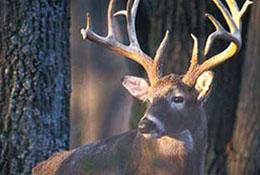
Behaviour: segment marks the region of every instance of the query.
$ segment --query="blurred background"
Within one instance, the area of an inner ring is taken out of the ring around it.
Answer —
[[[72,122],[71,127],[71,146],[72,148],[80,145],[92,142],[98,139],[113,135],[113,134],[120,133],[129,129],[128,121],[131,113],[132,99],[126,92],[121,85],[121,78],[129,72],[128,66],[125,58],[119,56],[94,44],[83,40],[79,30],[85,26],[86,13],[89,12],[91,15],[94,30],[101,35],[105,36],[107,33],[107,23],[106,16],[108,1],[82,1],[76,1],[71,3],[71,47],[72,75],[71,115]],[[118,38],[124,39],[121,32],[117,29]]]
[[[108,0],[77,0],[69,1],[47,0],[21,1],[5,0],[0,2],[0,95],[0,174],[30,174],[31,168],[38,162],[45,159],[58,150],[70,149],[135,128],[138,121],[143,115],[146,105],[132,98],[121,84],[121,78],[127,75],[146,76],[140,66],[97,45],[88,41],[83,41],[80,31],[85,25],[85,19],[87,11],[91,15],[93,30],[102,36],[107,34],[107,12]],[[211,95],[205,104],[209,123],[209,127],[206,174],[211,175],[260,175],[260,74],[257,70],[260,65],[260,35],[258,29],[260,25],[260,1],[255,0],[253,5],[244,16],[242,37],[243,45],[240,52],[235,58],[228,61],[214,69],[215,79]],[[172,72],[179,74],[184,73],[188,67],[191,55],[193,42],[190,33],[195,34],[199,39],[200,55],[202,55],[206,37],[215,29],[205,17],[205,13],[209,12],[221,21],[225,21],[211,0],[141,0],[137,16],[136,27],[139,42],[144,52],[153,57],[163,37],[166,30],[170,30],[170,42],[164,56],[164,74]],[[117,37],[122,43],[128,44],[124,17],[117,17],[116,21],[117,25],[116,31]],[[210,56],[224,49],[228,43],[222,40],[216,40],[210,52]],[[119,0],[116,9],[125,9],[126,0]],[[240,8],[245,0],[237,0]]]

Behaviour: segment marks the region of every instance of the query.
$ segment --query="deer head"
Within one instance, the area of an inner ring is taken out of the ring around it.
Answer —
[[[106,37],[100,36],[92,31],[90,18],[87,14],[86,24],[86,28],[81,30],[84,39],[88,39],[121,55],[133,60],[141,65],[147,73],[148,80],[139,77],[129,76],[125,76],[122,83],[125,88],[135,97],[149,103],[146,113],[140,121],[138,127],[140,133],[147,137],[158,138],[165,135],[170,135],[174,136],[186,131],[193,131],[201,127],[200,124],[205,123],[206,119],[202,107],[202,105],[209,93],[212,85],[213,75],[212,69],[218,65],[233,57],[240,49],[241,45],[241,19],[247,8],[252,2],[247,0],[240,11],[235,0],[226,0],[228,8],[224,6],[220,0],[212,0],[221,12],[229,27],[229,32],[221,25],[219,21],[209,14],[205,14],[215,27],[216,31],[210,34],[206,41],[204,52],[204,57],[206,57],[214,40],[218,38],[226,39],[230,42],[229,46],[223,51],[215,55],[205,59],[203,63],[198,63],[198,40],[192,33],[191,36],[194,42],[193,51],[189,67],[186,73],[182,75],[171,74],[162,76],[162,60],[169,37],[169,31],[167,31],[153,59],[141,50],[136,34],[135,21],[137,10],[140,0],[128,0],[126,9],[113,13],[113,6],[116,0],[111,0],[109,4],[108,13],[108,33]],[[125,16],[127,21],[127,28],[130,45],[125,45],[116,40],[114,28],[114,18],[121,15]]]

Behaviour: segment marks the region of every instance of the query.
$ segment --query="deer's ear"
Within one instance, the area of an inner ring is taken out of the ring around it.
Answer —
[[[195,89],[196,89],[198,93],[197,100],[202,101],[207,97],[211,89],[212,81],[213,81],[214,73],[211,71],[205,71],[205,72],[201,74],[198,78],[196,82]]]
[[[122,80],[122,84],[130,93],[130,94],[139,99],[143,101],[145,101],[147,98],[148,91],[149,87],[149,85],[145,79],[133,76],[125,76]]]

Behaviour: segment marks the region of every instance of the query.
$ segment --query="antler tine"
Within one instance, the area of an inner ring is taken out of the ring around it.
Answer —
[[[239,14],[240,18],[242,18],[248,8],[252,3],[253,5],[253,2],[249,0],[247,0],[242,7],[242,9],[241,9]]]
[[[223,27],[213,16],[209,15],[208,16],[208,17],[214,25],[216,28],[215,37],[214,34],[209,37],[207,42],[206,45],[206,49],[207,47],[205,54],[207,54],[211,44],[215,38],[220,37],[221,37],[230,41],[231,41],[230,45],[222,52],[210,58],[201,65],[201,68],[203,72],[204,70],[202,69],[208,70],[220,64],[235,55],[240,49],[242,44],[241,35],[242,28],[241,25],[241,19],[242,15],[240,15],[241,11],[240,12],[237,3],[233,0],[226,0],[226,1],[231,12],[231,15],[229,12],[226,7],[222,4],[220,0],[213,0],[213,1],[217,6],[220,10],[228,24],[230,31],[231,32],[227,32]],[[248,4],[247,7],[251,4],[253,3],[248,0],[244,3],[244,5]]]
[[[249,0],[246,1],[240,11],[239,10],[239,9],[235,1],[233,0],[226,0],[227,3],[233,16],[235,17],[234,20],[237,25],[240,24],[240,20],[246,11],[250,4],[251,5],[253,2]]]
[[[190,68],[188,69],[194,69],[198,64],[198,40],[196,36],[192,34],[191,35],[191,36],[193,40],[194,44],[193,46],[192,57],[190,63]]]
[[[200,65],[194,66],[191,65],[186,73],[183,78],[183,82],[189,86],[194,86],[195,83],[200,74],[207,70],[209,70],[222,63],[236,54],[240,50],[242,42],[241,39],[241,19],[243,15],[248,7],[248,6],[253,3],[249,0],[247,0],[240,11],[235,0],[226,0],[228,6],[231,12],[231,14],[227,9],[220,0],[213,0],[213,1],[219,9],[224,17],[231,32],[227,32],[223,27],[218,20],[216,20],[211,14],[206,14],[215,27],[216,31],[210,34],[207,39],[205,47],[204,55],[208,55],[207,54],[213,42],[216,38],[222,38],[226,39],[231,42],[225,50],[218,54],[208,59]]]
[[[107,37],[112,38],[110,39],[115,39],[114,33],[114,29],[113,14],[113,8],[115,1],[116,0],[110,0],[108,8],[107,16],[108,26],[108,32]]]
[[[135,22],[138,6],[140,2],[140,0],[128,0],[127,6],[127,10],[122,10],[115,13],[114,16],[118,16],[121,15],[126,16],[127,20],[128,37],[129,37],[130,46],[132,46],[140,49],[140,45],[139,44],[136,33]],[[155,57],[153,61],[153,65],[151,69],[151,74],[155,75],[157,76],[154,76],[155,81],[157,81],[162,74],[162,70],[161,67],[163,54],[166,48],[169,38],[169,31],[167,30],[163,39],[156,53]]]
[[[137,13],[138,5],[139,7],[140,0],[128,0],[127,5],[127,6],[126,10],[121,10],[115,13],[114,16],[117,16],[122,15],[126,17],[127,21],[127,26],[128,36],[130,44],[130,46],[137,47],[135,48],[140,48],[140,46],[137,38],[135,25],[135,21]]]
[[[127,24],[128,33],[130,44],[131,45],[135,47],[140,48],[136,33],[135,22],[136,17],[137,13],[138,5],[139,7],[140,0],[129,0],[127,6],[127,13],[128,11],[127,19],[128,23],[127,21],[128,26]]]
[[[237,51],[240,49],[241,45],[241,39],[240,32],[238,28],[234,31],[234,34],[232,34],[226,31],[223,27],[218,20],[211,15],[210,14],[206,14],[206,15],[215,27],[216,29],[216,31],[210,34],[207,39],[204,52],[204,55],[207,55],[213,42],[217,37],[221,37],[228,40],[232,41],[238,46],[238,50]],[[236,34],[238,35],[235,35]]]
[[[234,42],[235,40],[235,42],[238,47],[237,51],[238,50],[240,49],[241,42],[240,25],[240,18],[236,24],[235,19],[237,19],[237,17],[239,10],[237,5],[235,1],[231,2],[230,0],[225,0],[230,2],[228,4],[232,14],[232,16],[230,13],[220,0],[213,0],[213,1],[219,9],[224,17],[229,27],[230,31],[230,33],[225,30],[218,20],[215,19],[212,15],[208,14],[206,14],[206,15],[216,28],[216,31],[211,34],[207,39],[204,55],[206,55],[208,52],[213,41],[218,37],[226,38],[227,39]]]
[[[162,61],[163,55],[166,49],[169,39],[169,30],[167,30],[163,39],[159,47],[156,52],[153,63],[153,68],[154,74],[157,74],[159,78],[161,75],[162,77]]]
[[[106,37],[103,37],[97,34],[92,30],[90,17],[87,13],[86,22],[86,29],[81,29],[81,33],[84,39],[88,39],[121,55],[130,59],[131,59],[141,65],[145,70],[148,76],[151,87],[155,84],[159,78],[160,74],[154,70],[154,68],[160,58],[156,58],[157,61],[153,62],[152,58],[150,57],[142,51],[139,45],[137,38],[135,26],[135,21],[138,7],[140,0],[128,0],[127,9],[119,11],[120,12],[113,13],[113,7],[115,3],[115,0],[110,0],[108,11],[108,33]],[[126,16],[127,20],[127,27],[129,40],[130,44],[127,46],[117,41],[114,32],[114,24],[113,20],[114,16],[119,16],[117,15],[122,15]],[[169,39],[164,39],[160,47],[162,51],[165,43],[164,41]],[[165,37],[168,38],[168,32]]]

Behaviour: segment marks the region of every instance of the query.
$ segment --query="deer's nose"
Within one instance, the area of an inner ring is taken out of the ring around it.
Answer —
[[[156,126],[154,122],[146,118],[144,118],[139,122],[138,126],[138,130],[143,134],[146,134],[151,132],[152,131],[156,129]]]

